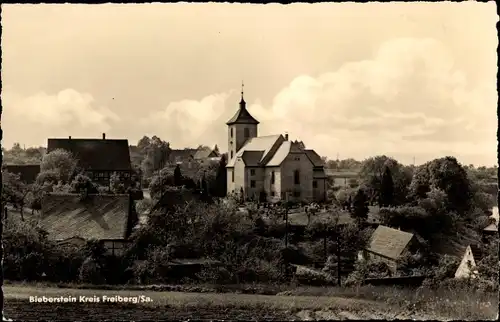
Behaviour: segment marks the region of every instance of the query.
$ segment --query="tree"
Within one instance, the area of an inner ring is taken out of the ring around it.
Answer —
[[[170,145],[168,142],[161,140],[158,136],[154,136],[148,141],[148,137],[145,137],[139,142],[141,151],[144,151],[145,156],[141,164],[141,168],[143,172],[146,177],[151,177],[155,171],[157,171],[165,167],[169,158],[171,151]]]
[[[358,221],[363,221],[367,219],[368,217],[369,210],[368,205],[368,200],[366,195],[363,189],[359,189],[354,197],[352,204],[351,216],[357,220]]]
[[[59,180],[63,181],[64,184],[70,182],[76,168],[77,162],[72,155],[71,152],[61,149],[57,149],[47,154],[45,154],[40,165],[40,172],[39,176],[43,176],[42,174],[45,172],[49,172],[55,177]]]
[[[217,190],[216,196],[221,197],[225,197],[227,192],[227,177],[226,160],[225,155],[222,155],[217,169],[215,182],[216,188],[216,192]]]
[[[380,206],[385,207],[390,206],[393,204],[394,198],[394,184],[391,173],[389,167],[385,167],[384,173],[382,178],[381,185],[380,197],[379,202]]]
[[[471,184],[468,178],[465,170],[459,162],[453,157],[445,157],[428,162],[417,169],[411,182],[409,194],[413,200],[425,198],[430,191],[434,188],[442,190],[446,194],[448,201],[448,209],[463,214],[471,208],[473,196]]]
[[[174,185],[177,186],[181,186],[182,184],[182,176],[180,166],[177,164],[174,171]]]
[[[24,184],[20,179],[20,176],[9,172],[4,170],[3,172],[2,181],[3,188],[2,191],[2,205],[8,203],[12,204],[15,208],[19,208],[21,215],[21,220],[24,220],[24,206],[26,202],[26,198],[30,190],[28,185]]]
[[[400,205],[405,203],[407,194],[408,187],[412,178],[412,174],[409,168],[405,167],[392,158],[384,155],[366,159],[362,164],[362,167],[360,172],[361,184],[366,187],[366,191],[370,200],[380,199],[380,197],[382,186],[382,180],[386,168],[389,168],[393,182],[394,189],[393,198],[395,204]]]

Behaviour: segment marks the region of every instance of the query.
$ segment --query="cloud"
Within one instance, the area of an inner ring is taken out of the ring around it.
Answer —
[[[231,110],[226,107],[227,98],[231,95],[232,91],[209,95],[199,100],[183,100],[170,103],[166,107],[139,120],[139,126],[149,135],[158,135],[163,139],[169,141],[173,146],[178,148],[198,146],[200,144],[206,144],[213,145],[220,142],[223,138],[222,131],[226,133],[225,125],[222,116]]]
[[[270,120],[260,127],[266,132],[278,132],[290,131],[290,137],[297,136],[324,155],[334,156],[339,149],[355,155],[390,152],[408,152],[420,145],[434,143],[444,147],[452,143],[490,144],[493,150],[495,126],[496,89],[488,83],[472,84],[468,82],[467,75],[456,66],[453,57],[443,44],[433,39],[400,38],[382,43],[371,59],[345,63],[336,71],[325,73],[315,77],[304,75],[296,78],[276,95],[270,108],[266,109],[261,107],[252,110],[256,117]],[[319,135],[342,141],[342,148],[331,144],[316,142]],[[359,144],[362,139],[367,144]]]
[[[81,93],[73,89],[66,89],[54,94],[42,92],[29,96],[24,96],[7,89],[2,95],[3,106],[2,123],[5,133],[5,141],[10,142],[33,142],[33,135],[39,138],[39,144],[46,144],[46,137],[74,135],[75,136],[84,136],[90,132],[96,132],[96,136],[110,129],[114,123],[120,121],[120,117],[105,106],[97,105],[92,96],[87,93]]]

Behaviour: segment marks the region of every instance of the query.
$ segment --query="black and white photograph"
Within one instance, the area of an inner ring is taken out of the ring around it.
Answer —
[[[1,61],[0,312],[2,321],[162,320],[179,321],[462,320],[497,320],[499,303],[498,172],[497,10],[495,1],[431,2],[206,3],[1,4]]]

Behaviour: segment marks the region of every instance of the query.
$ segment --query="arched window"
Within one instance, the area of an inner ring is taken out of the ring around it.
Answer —
[[[233,138],[233,128],[230,128],[230,137]]]
[[[230,153],[231,156],[231,160],[233,157],[233,151],[231,151],[231,155]]]
[[[245,138],[249,138],[250,134],[249,132],[249,128],[244,128],[244,136]]]
[[[295,170],[294,173],[294,183],[296,184],[300,184],[300,174],[299,170]]]
[[[273,170],[271,173],[271,184],[275,184],[275,173]]]

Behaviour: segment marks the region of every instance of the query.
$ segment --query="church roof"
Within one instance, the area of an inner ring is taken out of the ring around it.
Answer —
[[[261,162],[266,158],[273,147],[281,137],[284,141],[284,138],[280,135],[271,135],[267,136],[256,137],[249,139],[246,143],[227,164],[227,167],[234,167],[236,159],[239,157],[243,157],[243,154],[247,151],[258,151],[263,152],[259,162]],[[256,157],[252,154],[252,158]]]
[[[290,152],[291,146],[291,142],[289,141],[284,141],[271,159],[267,164],[266,166],[280,166],[282,162],[283,162]]]
[[[259,124],[259,123],[249,112],[246,108],[246,104],[242,97],[242,99],[240,103],[240,107],[233,117],[226,123],[227,125],[238,124]]]
[[[244,151],[242,155],[242,158],[245,164],[245,166],[259,166],[265,151]]]
[[[304,150],[304,151],[309,159],[310,159],[314,166],[315,167],[323,167],[324,165],[324,163],[320,156],[313,150]]]

